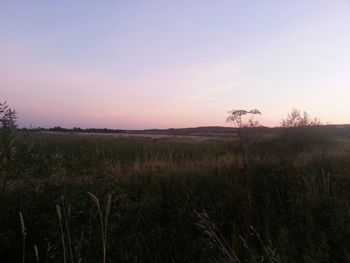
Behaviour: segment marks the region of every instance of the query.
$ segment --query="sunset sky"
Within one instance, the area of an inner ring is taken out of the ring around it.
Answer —
[[[47,127],[60,126],[70,128],[77,126],[85,128],[89,127],[138,129],[224,125],[228,110],[258,108],[262,113],[260,120],[263,125],[276,126],[294,107],[306,111],[313,117],[318,117],[325,123],[350,123],[350,0],[242,0],[238,1],[176,0],[74,1],[62,0],[58,1],[0,0],[0,101],[6,101],[19,112],[19,126]]]

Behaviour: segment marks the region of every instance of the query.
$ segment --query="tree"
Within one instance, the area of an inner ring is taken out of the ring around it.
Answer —
[[[299,109],[294,108],[291,113],[289,113],[286,119],[282,119],[281,126],[284,127],[299,127],[312,126],[316,126],[321,125],[321,121],[317,118],[311,118],[306,111],[302,111],[304,112],[302,114]]]
[[[3,194],[8,185],[10,180],[12,176],[11,171],[11,167],[15,165],[14,160],[16,153],[15,136],[17,125],[16,123],[17,115],[16,111],[11,109],[11,108],[6,101],[2,103],[0,101],[0,177],[2,190],[2,194]]]
[[[249,111],[245,110],[234,110],[228,111],[229,115],[226,120],[226,122],[231,124],[235,128],[236,128],[239,140],[239,148],[241,153],[242,159],[241,158],[242,163],[242,167],[241,172],[243,177],[245,188],[246,196],[250,210],[252,207],[251,200],[251,196],[249,184],[249,180],[247,170],[248,165],[247,164],[247,155],[246,151],[245,142],[244,130],[247,128],[259,127],[259,122],[254,119],[257,115],[261,115],[261,111],[254,109]]]
[[[279,134],[281,138],[283,143],[288,147],[290,152],[302,151],[314,147],[321,148],[326,147],[332,142],[333,138],[333,134],[329,132],[330,131],[318,126],[322,125],[322,124],[319,118],[313,118],[305,111],[301,112],[300,110],[294,108],[291,113],[287,115],[286,119],[282,119],[281,124],[283,128]]]

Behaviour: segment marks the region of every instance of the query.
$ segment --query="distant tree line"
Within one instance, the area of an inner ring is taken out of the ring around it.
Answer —
[[[72,132],[91,133],[125,133],[128,131],[120,129],[99,128],[87,128],[87,129],[76,127],[72,128],[72,129],[60,127],[61,126],[56,126],[52,128],[45,128],[41,127],[28,129],[26,128],[19,129],[25,131],[44,131],[63,132]]]

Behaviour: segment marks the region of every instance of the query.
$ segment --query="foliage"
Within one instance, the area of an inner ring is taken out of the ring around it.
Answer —
[[[16,124],[17,115],[16,111],[11,109],[7,103],[6,101],[2,103],[0,101],[0,128],[3,129],[14,129],[18,126]]]
[[[305,111],[304,110],[302,114],[299,109],[293,109],[291,113],[288,114],[287,118],[282,120],[281,125],[283,127],[299,127],[312,126],[316,126],[321,125],[321,121],[317,118],[311,118],[307,112]]]
[[[233,126],[234,127],[239,129],[243,128],[252,127],[257,127],[259,126],[259,122],[253,119],[256,115],[260,115],[261,113],[258,109],[254,109],[249,111],[243,110],[233,110],[229,111],[229,115],[226,120],[226,122],[232,124]],[[245,120],[244,117],[248,117]]]
[[[10,180],[14,175],[13,170],[10,168],[16,164],[14,162],[16,153],[16,146],[15,142],[16,130],[17,125],[16,124],[17,115],[16,111],[11,109],[7,103],[8,102],[0,103],[0,169],[1,191],[1,196],[8,185]]]
[[[335,141],[333,134],[330,128],[322,125],[320,120],[316,118],[312,118],[304,111],[302,114],[299,110],[295,109],[288,115],[288,117],[281,122],[282,128],[280,134],[280,144],[284,144],[290,148],[289,151],[302,151],[306,149],[313,149],[321,147],[327,147]]]

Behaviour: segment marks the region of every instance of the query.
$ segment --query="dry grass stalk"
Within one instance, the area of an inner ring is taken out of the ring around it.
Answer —
[[[276,250],[277,249],[273,249],[269,246],[265,244],[265,243],[260,236],[260,235],[253,226],[250,226],[252,232],[257,238],[258,239],[260,244],[263,249],[265,255],[268,260],[268,262],[279,263],[280,263],[280,257],[277,255]]]
[[[225,262],[230,263],[241,263],[241,262],[234,251],[232,247],[223,236],[220,232],[210,220],[209,217],[206,212],[200,213],[199,213],[195,211],[195,213],[199,220],[196,224],[216,247],[221,251],[225,259]]]
[[[72,263],[74,262],[73,255],[71,239],[70,235],[69,224],[68,218],[71,216],[67,215],[66,207],[65,203],[64,196],[61,196],[61,199],[63,211],[65,222],[65,226],[67,234],[69,248],[71,261]]]
[[[48,244],[46,254],[46,262],[45,260],[46,263],[49,262],[49,257],[52,246],[51,245],[49,241]]]
[[[62,244],[63,248],[63,255],[64,263],[68,262],[66,260],[66,252],[65,241],[63,228],[62,223],[62,218],[61,209],[59,205],[56,205],[56,211],[58,216],[60,228]]]
[[[276,249],[273,249],[263,241],[260,235],[255,229],[253,226],[250,226],[251,231],[251,235],[256,237],[262,249],[263,253],[262,255],[258,255],[256,251],[250,247],[246,239],[239,235],[240,240],[241,240],[243,245],[247,250],[252,258],[260,258],[262,262],[281,263],[280,258],[276,252]]]
[[[24,222],[23,216],[21,212],[19,212],[21,226],[22,240],[22,262],[25,263],[25,242],[26,234],[26,230]]]
[[[34,245],[35,258],[36,258],[37,263],[39,263],[39,254],[37,245]]]
[[[105,211],[105,215],[103,215],[100,204],[99,199],[93,194],[89,192],[87,192],[90,196],[96,205],[97,209],[98,209],[99,217],[101,232],[102,241],[103,257],[103,261],[101,262],[105,263],[106,262],[107,242],[107,231],[108,221],[111,205],[111,196],[109,193]]]

